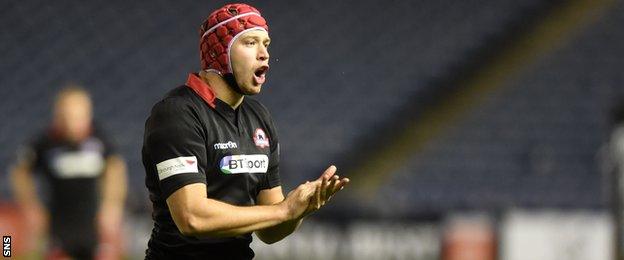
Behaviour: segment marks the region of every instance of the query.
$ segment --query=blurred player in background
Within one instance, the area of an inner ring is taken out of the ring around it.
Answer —
[[[246,96],[259,94],[269,68],[269,46],[268,26],[258,10],[246,4],[231,4],[218,9],[207,18],[200,30],[200,42],[202,70],[199,74],[191,73],[185,85],[175,88],[155,105],[146,123],[143,151],[143,163],[146,170],[146,183],[154,209],[152,216],[155,222],[145,259],[251,259],[255,255],[249,246],[254,231],[263,242],[274,243],[284,238],[296,230],[305,216],[318,209],[350,181],[345,178],[341,179],[335,174],[336,168],[332,165],[316,180],[301,185],[284,197],[280,182],[278,137],[273,121],[267,109],[257,101]]]
[[[92,102],[86,90],[76,86],[69,86],[60,91],[55,99],[52,122],[50,127],[27,144],[20,153],[11,173],[14,198],[25,215],[25,220],[31,228],[32,241],[49,233],[48,240],[49,247],[46,254],[46,259],[64,259],[70,257],[76,259],[92,259],[98,254],[98,258],[114,259],[119,258],[118,243],[120,236],[126,190],[126,167],[124,161],[113,149],[110,143],[92,121]],[[36,188],[35,173],[40,174],[41,179],[49,189],[48,197],[40,198]]]

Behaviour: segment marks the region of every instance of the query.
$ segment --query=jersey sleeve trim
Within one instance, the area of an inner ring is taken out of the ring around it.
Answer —
[[[162,198],[166,199],[172,194],[179,189],[187,185],[198,183],[206,184],[206,179],[201,174],[193,173],[183,173],[176,176],[176,178],[167,178],[160,181],[160,185],[162,193]]]

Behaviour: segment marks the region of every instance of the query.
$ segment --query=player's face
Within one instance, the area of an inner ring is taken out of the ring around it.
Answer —
[[[259,93],[262,85],[265,81],[267,72],[269,68],[269,58],[268,47],[270,43],[270,39],[267,32],[262,30],[253,30],[245,33],[237,38],[232,45],[230,53],[233,73],[240,88],[245,95],[253,95]]]
[[[88,136],[92,119],[91,102],[89,97],[80,93],[69,93],[58,100],[55,105],[55,122],[62,132],[65,137],[66,138],[71,141],[79,141]]]

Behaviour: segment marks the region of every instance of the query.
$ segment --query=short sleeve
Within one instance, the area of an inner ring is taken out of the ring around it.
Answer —
[[[36,142],[29,142],[20,146],[17,150],[16,157],[16,163],[22,165],[27,165],[31,167],[35,170],[40,169],[41,165],[40,160],[41,157],[39,152],[38,146]]]
[[[279,139],[278,137],[277,130],[272,119],[266,111],[268,122],[268,127],[270,142],[270,147],[269,164],[267,172],[264,180],[259,190],[270,189],[281,185],[280,175],[279,171],[280,151]]]
[[[184,101],[170,98],[162,101],[153,108],[152,113],[146,124],[146,130],[144,144],[145,151],[149,156],[147,167],[153,167],[151,173],[156,174],[155,178],[159,183],[164,199],[168,198],[172,193],[184,186],[195,183],[206,183],[205,172],[207,162],[206,161],[205,132],[192,106]]]
[[[96,124],[94,124],[95,132],[96,137],[102,142],[103,148],[102,154],[104,157],[108,157],[117,153],[117,149],[116,143],[115,143],[113,138],[112,138],[108,135],[108,131],[103,131],[108,129],[103,129],[100,125]]]

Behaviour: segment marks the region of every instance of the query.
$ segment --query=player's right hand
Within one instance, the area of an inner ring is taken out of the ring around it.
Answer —
[[[329,166],[319,178],[312,183],[315,183],[315,193],[312,197],[310,202],[308,208],[304,214],[306,216],[318,210],[328,202],[337,192],[341,190],[350,182],[349,178],[341,178],[336,174],[337,168],[333,165]]]
[[[289,219],[297,219],[301,217],[305,213],[308,208],[310,200],[315,193],[316,187],[316,183],[312,182],[307,182],[300,185],[295,189],[289,192],[282,204],[286,207],[287,215]]]

